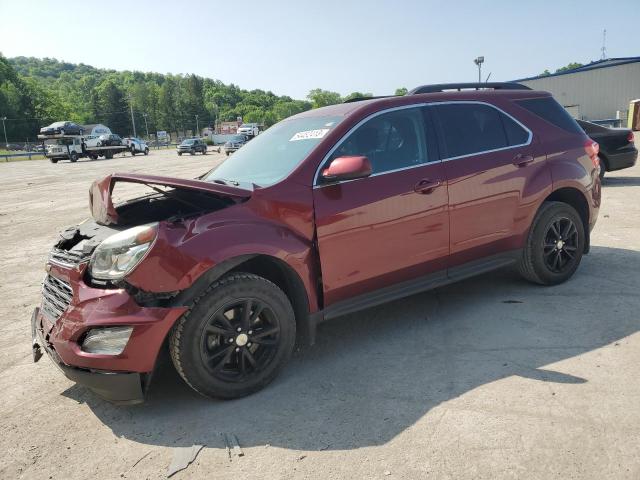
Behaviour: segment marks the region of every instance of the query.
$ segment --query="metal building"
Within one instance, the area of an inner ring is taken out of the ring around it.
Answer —
[[[576,118],[588,120],[605,120],[620,119],[622,124],[626,124],[627,114],[631,100],[640,99],[640,57],[629,57],[627,58],[614,58],[592,62],[584,66],[554,74],[544,75],[516,80],[534,89],[548,91]]]

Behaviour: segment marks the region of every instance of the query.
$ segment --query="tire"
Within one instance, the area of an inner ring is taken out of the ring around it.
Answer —
[[[56,164],[58,161],[58,159],[52,158],[49,159],[51,163]]]
[[[193,149],[191,150],[190,151],[190,155],[195,155],[195,153],[196,153],[194,149]]]
[[[545,285],[555,285],[566,281],[574,274],[580,263],[586,244],[585,232],[582,219],[575,209],[566,203],[558,202],[545,202],[539,210],[532,224],[519,266],[519,272],[526,279],[534,283]]]
[[[108,152],[110,153],[106,153],[105,156],[106,159],[113,159],[113,155],[114,156],[112,152]]]
[[[225,152],[227,157],[231,154],[229,152]]]
[[[97,147],[101,147],[102,146],[102,142],[100,141],[99,140],[96,144]]]
[[[131,155],[134,156],[136,155],[136,152],[135,147],[132,146],[130,150],[131,151]]]
[[[295,344],[296,326],[293,309],[284,292],[273,283],[261,277],[246,273],[235,273],[224,277],[211,285],[178,321],[170,334],[169,349],[174,366],[186,383],[202,395],[213,398],[230,399],[246,396],[263,388],[275,378],[290,358]],[[251,318],[246,320],[242,317],[248,302]]]
[[[147,148],[145,148],[144,153],[145,156],[149,154],[149,149]]]
[[[60,129],[60,135],[64,136],[65,135],[65,131],[64,129]]]
[[[606,161],[601,155],[599,158],[600,169],[599,176],[601,182],[602,182],[605,176],[606,170],[607,168]]]
[[[73,163],[77,162],[78,158],[78,156],[76,152],[71,152],[70,157],[70,161]]]
[[[202,154],[205,155],[207,154],[207,150],[206,148],[202,150]]]
[[[181,156],[182,154],[182,152],[178,152],[178,156]]]

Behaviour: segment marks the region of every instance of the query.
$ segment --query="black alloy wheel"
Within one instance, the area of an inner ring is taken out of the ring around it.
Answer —
[[[544,258],[545,264],[550,271],[556,273],[561,274],[569,268],[576,259],[576,253],[578,249],[578,231],[571,219],[561,217],[554,220],[549,226],[544,238]]]
[[[209,318],[201,336],[201,359],[208,371],[215,377],[226,382],[240,382],[245,381],[250,377],[258,374],[271,363],[276,353],[280,335],[280,328],[278,320],[274,313],[267,304],[256,298],[238,299],[221,308]]]
[[[186,383],[199,393],[208,397],[227,399],[238,398],[256,392],[272,381],[287,362],[293,351],[296,335],[296,322],[291,303],[283,291],[273,283],[259,276],[248,273],[233,273],[214,282],[194,303],[175,325],[170,336],[169,349],[174,366]]]

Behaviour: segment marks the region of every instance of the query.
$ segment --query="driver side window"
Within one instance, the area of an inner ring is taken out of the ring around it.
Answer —
[[[420,108],[406,108],[379,115],[369,120],[354,131],[346,138],[342,142],[329,158],[329,163],[336,158],[344,156],[367,156],[372,166],[372,173],[377,174],[420,165],[428,161],[422,113]]]

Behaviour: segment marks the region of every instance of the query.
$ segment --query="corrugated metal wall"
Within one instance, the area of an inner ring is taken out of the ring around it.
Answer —
[[[625,115],[631,100],[640,98],[640,62],[637,62],[569,74],[526,80],[520,82],[534,89],[549,91],[564,106],[580,106],[576,108],[571,108],[572,113],[579,111],[578,118],[590,120],[595,120],[615,118],[617,110],[623,111]]]

